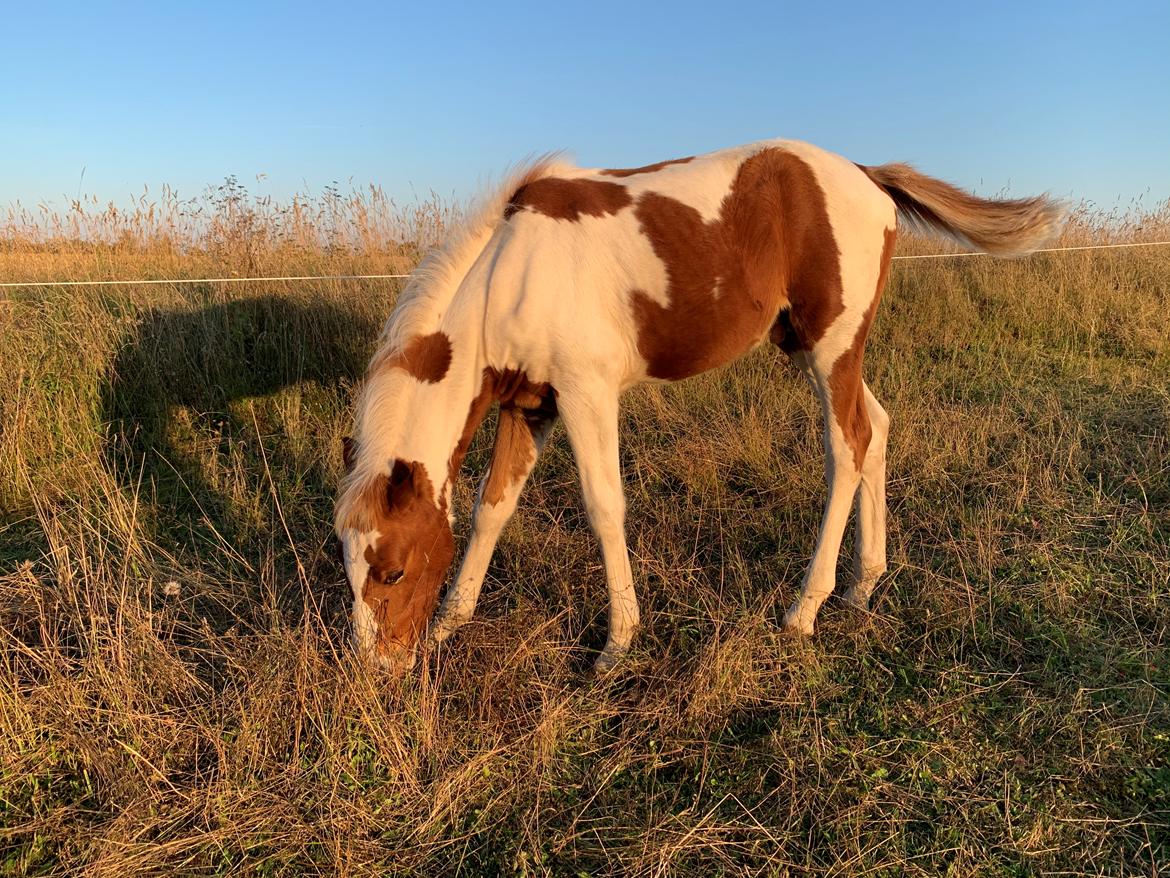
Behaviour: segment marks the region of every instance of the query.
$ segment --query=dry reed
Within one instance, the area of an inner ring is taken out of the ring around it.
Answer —
[[[982,259],[898,263],[878,321],[866,373],[892,415],[890,569],[867,616],[830,601],[814,641],[784,638],[776,625],[813,545],[823,492],[816,409],[804,385],[774,350],[680,385],[631,392],[623,414],[630,539],[646,624],[631,658],[611,680],[592,681],[586,667],[603,636],[603,579],[563,438],[553,441],[496,556],[477,620],[409,679],[393,680],[356,665],[345,643],[346,586],[329,549],[330,509],[352,390],[397,287],[356,282],[230,288],[15,289],[0,302],[0,637],[0,875],[747,874],[905,875],[1158,874],[1170,858],[1170,251],[1047,254],[1003,263]],[[398,271],[413,264],[452,214],[437,202],[403,212],[373,190],[270,203],[229,182],[191,203],[167,193],[125,211],[82,201],[64,215],[14,209],[0,226],[0,280]],[[1117,216],[1077,212],[1065,241],[1148,240],[1170,234],[1170,204]],[[468,469],[482,468],[487,435],[479,438]],[[910,239],[902,253],[936,247]]]

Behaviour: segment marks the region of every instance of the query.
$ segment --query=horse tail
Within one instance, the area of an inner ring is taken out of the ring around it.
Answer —
[[[873,167],[858,165],[861,170],[894,201],[900,220],[915,230],[934,232],[951,238],[966,246],[974,246],[996,256],[1016,256],[1035,250],[1052,240],[1060,232],[1066,211],[1062,204],[1046,195],[1014,199],[986,199],[975,196],[948,183],[921,173],[907,164],[893,163]]]

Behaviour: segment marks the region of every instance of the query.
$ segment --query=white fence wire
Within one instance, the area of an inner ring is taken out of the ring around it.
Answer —
[[[28,281],[0,282],[0,288],[75,287],[82,286],[155,285],[224,284],[241,283],[406,279],[411,274],[359,274],[355,275],[317,275],[238,277],[175,278],[100,280]],[[1168,245],[1170,241],[1107,244],[1037,249],[1032,253],[1049,253],[1161,246]],[[912,260],[962,258],[990,255],[981,251],[895,256],[892,260]]]

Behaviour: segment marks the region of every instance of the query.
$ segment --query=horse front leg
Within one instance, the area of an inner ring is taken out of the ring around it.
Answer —
[[[555,411],[527,410],[516,407],[505,407],[501,409],[490,466],[480,483],[473,513],[472,534],[457,577],[447,593],[432,623],[430,635],[435,642],[442,642],[472,618],[489,564],[503,529],[514,513],[524,485],[546,443],[555,423]]]
[[[560,410],[579,470],[586,509],[593,530],[600,543],[606,570],[609,604],[609,625],[606,645],[595,661],[595,669],[602,673],[611,670],[628,650],[638,626],[640,617],[624,531],[625,501],[619,459],[618,416],[619,404],[617,391],[607,387],[594,387],[590,393],[563,394],[559,401]]]

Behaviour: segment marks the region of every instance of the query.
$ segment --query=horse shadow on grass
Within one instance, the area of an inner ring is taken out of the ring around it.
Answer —
[[[124,497],[135,498],[136,515],[153,545],[153,567],[180,582],[235,583],[213,595],[214,586],[201,589],[208,601],[236,618],[277,582],[296,583],[301,569],[322,584],[340,577],[331,553],[320,551],[328,538],[337,468],[331,459],[336,451],[320,435],[322,426],[347,409],[350,391],[362,372],[378,327],[361,311],[319,299],[260,296],[146,313],[124,338],[102,384],[101,407],[107,432],[102,461]],[[291,622],[306,611],[300,588],[284,588],[276,603]]]

